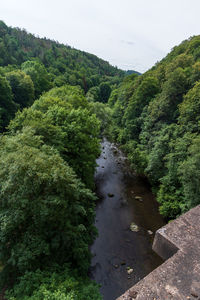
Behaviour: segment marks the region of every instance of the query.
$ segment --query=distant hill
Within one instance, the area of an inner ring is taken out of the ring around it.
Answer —
[[[80,84],[86,91],[91,87],[97,85],[100,80],[104,81],[108,79],[107,77],[119,76],[120,77],[124,76],[124,71],[112,66],[106,61],[103,60],[92,54],[75,49],[67,45],[61,44],[59,42],[44,38],[35,37],[34,35],[29,33],[24,29],[8,27],[3,21],[0,21],[0,66],[15,65],[19,66],[26,61],[35,59],[43,63],[47,70],[55,81],[56,85],[60,86],[67,83],[73,85]]]
[[[55,87],[60,87],[64,85],[79,86],[83,91],[89,101],[107,102],[112,89],[117,87],[125,75],[125,72],[92,54],[72,48],[71,47],[49,39],[37,37],[23,29],[9,27],[2,21],[0,21],[0,130],[4,130],[18,109],[22,109],[32,104],[34,100],[39,98],[41,94]]]
[[[141,73],[134,70],[129,70],[125,71],[127,75],[138,74],[136,75],[141,75]]]

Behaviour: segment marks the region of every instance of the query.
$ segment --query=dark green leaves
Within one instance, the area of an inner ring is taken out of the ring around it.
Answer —
[[[199,83],[200,75],[200,66],[199,62],[200,54],[200,37],[198,36],[185,41],[171,51],[164,60],[158,63],[149,71],[135,79],[128,77],[117,90],[113,91],[109,100],[109,104],[113,109],[113,118],[115,122],[115,126],[113,126],[113,136],[118,142],[122,143],[133,168],[138,172],[147,175],[157,195],[157,199],[160,204],[160,212],[168,219],[172,219],[194,206],[200,203],[199,190],[199,176],[200,168],[199,164],[200,158],[198,152],[199,147],[200,119],[200,87]]]

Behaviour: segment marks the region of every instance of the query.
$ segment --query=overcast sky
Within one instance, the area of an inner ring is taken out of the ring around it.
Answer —
[[[133,69],[142,72],[147,70],[166,55],[170,51],[172,47],[178,44],[183,40],[195,35],[200,34],[200,0],[1,0],[0,5],[0,19],[10,26],[24,28],[30,32],[40,36],[50,38],[77,48],[97,55],[122,69]]]

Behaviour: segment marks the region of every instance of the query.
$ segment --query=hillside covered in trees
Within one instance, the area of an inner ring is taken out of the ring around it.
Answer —
[[[190,38],[176,47],[159,63],[142,75],[134,71],[121,71],[93,55],[47,39],[42,39],[17,28],[8,27],[1,20],[0,25],[0,204],[0,284],[1,296],[8,300],[100,300],[99,287],[87,277],[91,256],[89,248],[97,234],[94,224],[96,197],[94,193],[94,174],[96,166],[96,159],[100,152],[100,140],[102,135],[107,135],[119,144],[126,153],[133,169],[143,176],[147,176],[160,205],[160,212],[167,220],[172,219],[196,205],[200,203],[200,150],[200,36]]]
[[[79,86],[83,89],[84,93],[90,100],[107,102],[112,88],[117,86],[126,73],[112,66],[107,62],[91,54],[74,49],[70,47],[51,40],[38,38],[24,30],[8,27],[4,22],[0,21],[0,91],[2,99],[0,103],[0,127],[3,131],[17,110],[32,104],[34,100],[38,98],[42,93],[54,87],[59,87],[64,85]]]
[[[125,78],[119,88],[113,91],[109,100],[109,104],[113,111],[112,115],[114,120],[113,133],[114,139],[122,145],[127,154],[133,168],[140,174],[148,177],[159,202],[161,214],[168,219],[172,219],[184,212],[200,203],[200,97],[200,36],[196,36],[184,41],[180,45],[175,47],[162,61],[158,63],[151,69],[141,76],[132,75]]]
[[[50,40],[37,38],[23,30],[7,27],[1,20],[0,25],[0,182],[0,297],[11,300],[44,299],[68,300],[101,299],[98,286],[88,278],[88,272],[91,256],[89,248],[97,234],[94,224],[96,197],[94,193],[94,173],[96,165],[96,159],[100,152],[100,137],[111,121],[111,109],[97,101],[107,102],[113,88],[117,87],[125,73],[93,55],[69,47]]]

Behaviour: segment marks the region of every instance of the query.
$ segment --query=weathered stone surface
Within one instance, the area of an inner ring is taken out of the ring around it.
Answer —
[[[117,300],[137,299],[135,300],[162,300],[173,299],[178,300],[191,299],[200,299],[200,205],[199,205],[177,219],[157,231],[154,239],[153,248],[162,258],[167,259],[164,263],[135,285]]]

